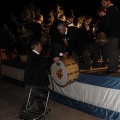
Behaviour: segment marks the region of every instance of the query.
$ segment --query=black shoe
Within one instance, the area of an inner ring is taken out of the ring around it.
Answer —
[[[107,67],[107,64],[106,63],[102,63],[101,67]]]
[[[93,65],[92,68],[98,68],[98,66],[97,65]]]
[[[116,73],[118,72],[109,71],[105,71],[105,74],[111,75],[110,74]]]
[[[86,70],[91,70],[93,68],[91,67],[87,67]]]

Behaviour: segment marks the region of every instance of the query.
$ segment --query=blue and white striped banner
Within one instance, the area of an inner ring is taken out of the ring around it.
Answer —
[[[96,116],[105,120],[120,120],[120,77],[113,77],[105,75],[101,75],[83,74],[81,73],[77,81],[68,85],[65,87],[61,87],[55,84],[53,80],[51,78],[50,80],[54,87],[50,86],[51,90],[53,87],[53,91],[51,94],[51,99],[53,99],[63,104],[65,104],[74,108],[78,109]]]

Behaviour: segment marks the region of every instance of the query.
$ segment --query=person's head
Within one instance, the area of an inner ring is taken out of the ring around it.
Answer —
[[[31,44],[31,49],[34,50],[35,50],[40,53],[42,50],[42,46],[40,42],[38,41],[33,41]]]
[[[60,20],[65,21],[66,21],[66,17],[65,14],[60,14],[59,17]]]
[[[59,33],[65,34],[67,26],[65,22],[62,22],[58,24],[57,29],[61,32]]]
[[[72,14],[71,14],[67,17],[67,21],[70,21],[68,22],[73,23],[75,16]]]
[[[90,24],[92,20],[92,17],[90,16],[86,16],[84,20],[87,24]]]
[[[36,16],[36,20],[41,22],[42,24],[44,17],[43,19],[43,14],[37,14]]]
[[[101,17],[106,14],[106,9],[102,6],[100,6],[97,11],[97,14]]]
[[[106,8],[111,4],[110,0],[101,0],[101,3],[104,8]]]

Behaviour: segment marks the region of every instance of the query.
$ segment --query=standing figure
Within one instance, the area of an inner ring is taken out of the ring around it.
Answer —
[[[62,35],[57,28],[58,24],[62,22],[65,22],[66,20],[66,16],[63,14],[62,14],[58,16],[60,17],[55,21],[54,22],[50,29],[50,32],[49,33],[51,38],[52,50],[51,49],[52,53],[52,56],[54,61],[58,61],[60,58],[61,55],[62,57],[65,52],[64,48],[64,44],[63,40]]]
[[[41,14],[36,14],[35,18],[36,20],[33,24],[32,29],[33,35],[33,39],[34,41],[38,40],[41,41],[41,39],[44,33],[44,30],[42,26],[43,19],[43,15]]]
[[[68,25],[64,22],[62,22],[58,24],[57,28],[61,34],[62,34],[63,38],[67,38],[65,39],[64,40],[64,45],[66,45],[66,46],[65,48],[66,52],[64,52],[68,54],[68,56],[72,56],[76,61],[78,64],[79,65],[80,64],[79,61],[79,55],[77,54],[76,47],[79,40],[79,28],[75,27],[71,27],[67,26]]]
[[[80,43],[82,40],[81,46],[82,44],[81,48],[82,50],[82,54],[80,55],[82,55],[85,67],[85,69],[86,69],[90,70],[92,67],[91,56],[90,52],[91,48],[92,48],[90,42],[91,44],[91,37],[92,39],[91,34],[92,36],[90,28],[90,24],[92,20],[91,16],[86,16],[84,20],[84,21],[79,29],[80,29],[80,33],[78,34],[81,34],[80,39]]]
[[[100,67],[98,65],[98,61],[101,56],[102,56],[103,64],[102,62],[102,67],[106,67],[107,65],[108,52],[107,51],[107,37],[105,37],[101,34],[99,33],[103,32],[103,22],[105,18],[106,13],[106,9],[102,6],[100,6],[97,11],[97,13],[100,17],[100,21],[96,23],[97,27],[98,27],[96,31],[95,30],[95,35],[96,35],[94,48],[93,61],[93,67]]]
[[[107,36],[107,40],[108,56],[108,68],[106,72],[107,74],[114,73],[118,72],[119,54],[118,50],[119,52],[118,46],[119,46],[120,30],[120,14],[119,10],[116,6],[112,4],[110,0],[101,0],[101,3],[104,8],[106,8],[106,14],[103,25],[104,25],[103,27],[103,31]]]
[[[75,26],[74,23],[75,16],[72,14],[71,14],[67,17],[66,24],[69,26]]]
[[[40,53],[42,49],[41,43],[38,41],[33,41],[31,45],[31,48],[32,50],[28,57],[26,64],[24,77],[25,91],[25,95],[22,107],[21,108],[20,112],[24,112],[26,109],[26,105],[28,110],[29,108],[29,111],[32,107],[32,105],[35,99],[37,101],[38,109],[41,112],[43,112],[45,107],[44,104],[44,100],[39,98],[35,98],[35,97],[31,95],[30,98],[30,102],[28,107],[27,105],[29,94],[29,93],[32,87],[36,87],[41,88],[48,87],[49,83],[49,80],[47,72],[47,64],[44,60],[40,54]],[[38,92],[37,90],[36,93]],[[43,92],[42,90],[41,93]]]

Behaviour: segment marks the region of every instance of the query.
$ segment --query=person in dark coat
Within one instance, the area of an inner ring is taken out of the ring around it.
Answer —
[[[66,47],[65,51],[66,49],[65,53],[67,53],[67,56],[71,56],[75,59],[79,66],[80,62],[79,64],[79,55],[77,53],[76,49],[77,43],[80,39],[79,38],[79,29],[77,27],[73,26],[69,27],[70,26],[66,26],[68,25],[64,22],[62,22],[58,24],[57,28],[59,31],[63,36],[63,38],[66,38],[64,42],[66,42]]]
[[[61,44],[62,43],[61,38],[62,40],[61,35],[57,28],[58,24],[64,21],[65,23],[66,19],[66,16],[63,14],[61,14],[57,20],[53,22],[53,24],[50,29],[50,33],[51,39],[52,44],[57,43]]]
[[[100,6],[97,11],[97,13],[100,17],[100,21],[98,22],[96,22],[97,28],[97,30],[95,32],[96,37],[95,42],[94,49],[93,60],[92,65],[93,63],[93,67],[98,67],[98,61],[100,57],[102,57],[103,63],[102,62],[102,67],[106,67],[107,65],[108,52],[107,51],[107,42],[104,41],[107,41],[107,38],[103,37],[105,36],[101,37],[103,36],[98,33],[101,33],[103,30],[103,22],[105,18],[106,13],[106,9],[102,6]],[[96,41],[102,41],[100,43]],[[100,37],[101,38],[98,37],[99,35]]]
[[[71,14],[67,16],[66,24],[69,26],[75,26],[74,22],[75,16],[72,14]]]
[[[108,58],[108,68],[106,72],[107,73],[109,74],[118,72],[119,55],[119,49],[118,45],[119,47],[120,35],[120,12],[118,8],[114,5],[112,4],[110,0],[101,0],[101,3],[104,8],[106,8],[106,14],[104,22],[103,31],[107,36],[107,42]]]
[[[50,27],[50,32],[49,33],[51,37],[52,51],[51,49],[52,53],[51,51],[54,62],[55,61],[56,61],[60,59],[60,54],[63,54],[64,50],[64,45],[61,33],[59,31],[57,28],[58,24],[62,22],[65,22],[66,21],[66,17],[65,14],[61,14],[57,20],[55,21],[54,22],[51,28]]]
[[[85,69],[89,70],[92,69],[92,62],[91,61],[93,48],[92,37],[90,26],[90,24],[92,20],[91,16],[86,16],[80,28],[79,29],[79,40],[76,47],[78,52],[79,52],[79,54],[83,57],[84,65]]]
[[[31,44],[31,48],[32,50],[28,57],[28,58],[26,62],[26,64],[24,76],[25,92],[25,96],[22,107],[21,108],[21,112],[25,110],[26,108],[28,97],[30,90],[33,87],[37,87],[41,88],[48,87],[49,85],[49,80],[47,72],[47,64],[44,60],[40,54],[41,50],[42,52],[42,47],[40,42],[38,41],[33,41]],[[33,98],[35,97],[31,96],[30,99],[30,103],[29,110],[32,106],[32,102],[33,104],[34,99],[37,101],[39,111],[43,111],[45,107],[44,108],[44,103],[43,99],[37,98]]]
[[[32,28],[33,36],[32,34],[33,37],[34,42],[35,41],[39,40],[41,43],[41,39],[44,33],[44,30],[42,26],[43,16],[42,14],[37,14],[36,16],[36,20],[37,21],[33,22]]]

